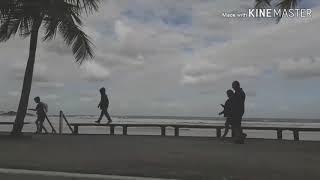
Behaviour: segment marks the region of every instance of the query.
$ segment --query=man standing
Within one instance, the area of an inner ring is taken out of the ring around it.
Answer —
[[[48,110],[48,108],[46,104],[40,101],[40,97],[35,97],[34,100],[37,104],[36,108],[34,109],[30,109],[28,110],[36,111],[37,115],[37,120],[35,121],[36,125],[37,128],[36,133],[41,133],[43,128],[43,124],[46,117],[46,114]]]
[[[244,135],[242,132],[241,123],[243,115],[245,111],[245,100],[246,96],[244,91],[243,90],[240,86],[240,84],[237,80],[232,83],[232,87],[235,91],[234,95],[232,99],[232,104],[231,108],[232,114],[232,128],[235,133],[235,143],[242,144],[244,143]]]
[[[101,113],[99,118],[96,122],[95,120],[96,123],[100,123],[100,122],[104,115],[106,116],[108,120],[108,124],[112,122],[112,119],[111,119],[109,114],[107,110],[108,110],[109,102],[108,98],[106,94],[106,91],[104,87],[103,86],[100,90],[101,98],[100,102],[98,106],[98,108],[102,109],[101,110]]]

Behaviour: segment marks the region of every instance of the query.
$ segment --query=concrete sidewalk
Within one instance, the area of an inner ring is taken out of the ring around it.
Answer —
[[[140,177],[121,176],[109,175],[93,174],[71,173],[64,172],[44,171],[31,170],[15,169],[6,169],[0,168],[0,179],[7,180],[58,180],[56,179],[63,180],[174,180],[172,179],[167,179]]]
[[[222,141],[214,138],[192,137],[171,137],[149,136],[119,136],[97,135],[36,135],[16,138],[7,136],[0,136],[0,168],[23,169],[42,171],[55,171],[86,174],[113,175],[140,177],[146,177],[199,180],[203,179],[232,180],[287,180],[320,179],[319,167],[320,163],[320,142],[274,140],[248,139],[245,144],[240,145]],[[18,173],[17,177],[22,177]]]

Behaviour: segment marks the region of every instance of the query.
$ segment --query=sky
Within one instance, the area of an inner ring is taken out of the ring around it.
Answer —
[[[49,42],[40,42],[44,32],[40,32],[32,87],[29,104],[30,108],[34,106],[33,97],[38,96],[49,105],[49,114],[57,114],[61,109],[67,114],[98,114],[99,88],[105,87],[110,101],[110,115],[152,115],[175,116],[217,116],[222,109],[219,104],[224,103],[226,99],[225,91],[231,88],[232,81],[238,80],[247,95],[245,117],[296,118],[318,118],[320,114],[318,109],[320,101],[319,91],[320,69],[320,54],[319,47],[320,39],[315,30],[320,28],[320,2],[316,0],[301,0],[299,8],[312,8],[312,18],[283,18],[278,25],[273,19],[245,18],[224,18],[222,12],[243,12],[254,7],[254,0],[104,0],[100,5],[99,12],[84,18],[84,29],[89,35],[95,45],[95,58],[80,65],[76,63],[70,48],[66,47],[61,37],[57,35],[55,39]],[[28,55],[29,38],[23,39],[16,37],[0,45],[0,111],[16,110],[19,101],[25,67]]]

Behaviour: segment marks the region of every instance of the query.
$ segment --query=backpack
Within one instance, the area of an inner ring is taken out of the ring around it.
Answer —
[[[48,111],[48,105],[47,104],[42,102],[44,112],[47,113]]]

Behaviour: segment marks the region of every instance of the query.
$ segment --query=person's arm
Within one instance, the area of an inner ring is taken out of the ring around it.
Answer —
[[[107,109],[109,106],[109,100],[107,94],[106,96],[106,101]]]
[[[102,97],[101,97],[100,101],[97,107],[100,108],[101,106],[102,101]]]
[[[36,108],[32,109],[33,108],[27,109],[33,111],[37,111],[39,107],[39,105],[37,105]]]
[[[224,109],[224,110],[219,113],[219,115],[221,115],[225,113],[225,106],[226,105],[220,104]]]

